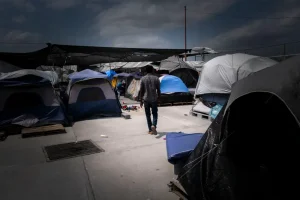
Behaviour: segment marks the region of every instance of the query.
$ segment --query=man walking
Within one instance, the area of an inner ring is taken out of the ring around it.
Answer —
[[[158,77],[153,74],[154,69],[151,65],[147,65],[146,68],[147,75],[145,76],[141,79],[140,92],[140,98],[141,102],[140,104],[142,108],[144,103],[144,105],[149,132],[149,134],[153,134],[156,135],[157,133],[156,127],[157,129],[158,110],[157,103],[161,93],[160,92],[160,82]],[[152,124],[151,117],[151,109],[152,111],[153,118],[153,122]]]

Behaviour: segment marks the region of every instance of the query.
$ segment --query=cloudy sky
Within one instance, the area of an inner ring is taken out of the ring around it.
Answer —
[[[44,43],[48,42],[65,44],[123,47],[168,48],[184,48],[184,6],[187,5],[187,48],[198,46],[207,46],[217,50],[221,49],[244,48],[288,42],[300,40],[300,0],[294,0],[126,0],[5,0],[0,0],[0,51],[29,51],[44,47],[44,45],[31,43]]]

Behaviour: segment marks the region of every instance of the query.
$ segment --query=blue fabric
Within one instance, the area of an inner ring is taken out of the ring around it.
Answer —
[[[226,104],[229,98],[230,94],[203,94],[205,95],[201,95],[201,98],[206,101],[210,102],[214,102],[223,106],[224,105]]]
[[[221,110],[222,110],[223,106],[218,104],[212,108],[210,112],[210,117],[213,119],[215,119],[218,115]]]
[[[173,132],[172,133],[168,133],[166,136],[166,144],[168,161],[172,164],[176,164],[176,162],[188,156],[195,148],[203,136],[204,134],[201,133],[189,134]]]
[[[105,72],[109,80],[111,81],[113,78],[117,73],[115,71],[111,70]]]
[[[146,102],[145,100],[144,105],[145,111],[148,127],[149,131],[151,131],[151,127],[152,125],[156,127],[157,128],[158,112],[158,107],[156,102]],[[151,109],[152,111],[153,118],[153,122],[152,124],[151,115]]]
[[[24,118],[21,116],[31,116],[36,118],[40,121],[33,125],[37,126],[49,124],[53,124],[60,123],[64,124],[66,122],[66,118],[62,109],[60,106],[36,106],[38,107],[29,108],[7,109],[0,112],[0,126],[10,125],[13,121],[19,121],[20,118]]]
[[[100,78],[106,79],[108,78],[107,75],[105,75],[101,73],[88,69],[78,72],[74,73],[73,72],[70,76],[69,74],[69,79],[71,79],[72,83],[76,83],[75,82],[87,79]]]
[[[164,75],[160,83],[160,87],[161,91],[162,94],[171,93],[175,93],[179,92],[184,93],[188,93],[189,91],[188,89],[181,79],[175,76],[169,75]]]
[[[97,116],[117,117],[121,116],[121,108],[119,103],[117,99],[108,99],[104,100],[98,101],[83,102],[79,102],[71,104],[70,105],[69,103],[68,110],[69,115],[73,116],[73,120],[80,120],[86,118],[90,118],[96,116]]]

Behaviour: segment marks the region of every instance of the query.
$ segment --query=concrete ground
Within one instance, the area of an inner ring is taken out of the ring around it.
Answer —
[[[0,143],[0,200],[17,200],[21,199],[40,200],[90,200],[149,199],[154,200],[159,199],[166,200],[179,199],[176,195],[169,192],[167,185],[173,177],[173,166],[168,163],[166,155],[165,136],[166,132],[181,132],[191,133],[204,132],[211,125],[209,121],[188,115],[192,106],[159,107],[159,115],[158,126],[159,136],[147,135],[146,119],[143,110],[130,112],[132,119],[116,118],[109,118],[78,122],[71,128],[67,128],[67,134],[24,139],[19,136],[9,136],[5,141]],[[42,150],[43,146],[83,140],[90,139],[106,150],[105,152],[86,156],[51,162],[47,162]],[[99,135],[107,135],[109,138],[104,138]]]

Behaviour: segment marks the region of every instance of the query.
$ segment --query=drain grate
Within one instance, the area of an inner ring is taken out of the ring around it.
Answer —
[[[83,141],[79,141],[75,143],[75,142],[61,144],[49,146],[44,147],[43,149],[47,159],[47,161],[53,161],[57,160],[70,158],[87,155],[104,152],[104,149],[103,149],[95,144],[90,140],[85,140]]]

